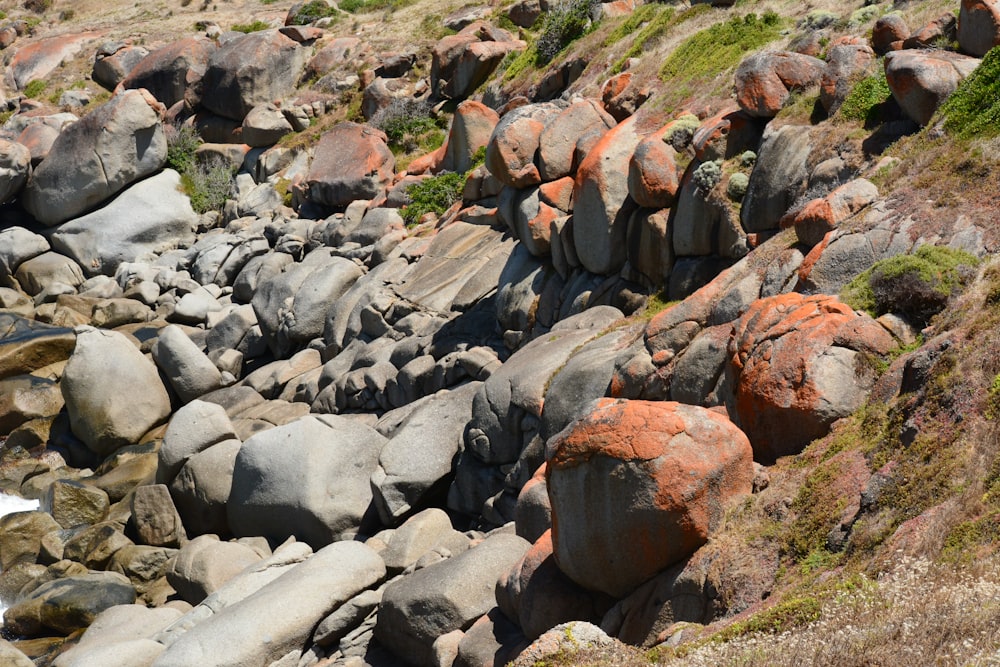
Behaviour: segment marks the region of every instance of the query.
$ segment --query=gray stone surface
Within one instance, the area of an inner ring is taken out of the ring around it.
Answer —
[[[385,438],[360,422],[336,415],[304,417],[286,425],[257,434],[245,442],[236,460],[228,512],[229,525],[235,535],[262,535],[279,541],[293,535],[317,548],[356,530],[370,511],[372,496],[370,478]]]
[[[189,198],[180,191],[180,176],[173,170],[167,169],[160,173],[129,187],[112,201],[98,210],[62,224],[52,236],[53,248],[76,260],[88,276],[101,274],[113,275],[120,264],[139,260],[192,241],[198,217],[191,207]]]

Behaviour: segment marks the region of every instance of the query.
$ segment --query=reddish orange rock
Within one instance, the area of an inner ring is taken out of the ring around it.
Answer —
[[[735,75],[736,96],[739,106],[752,116],[773,117],[781,110],[793,91],[807,88],[818,83],[827,65],[822,60],[806,55],[785,51],[759,53],[746,58],[739,66]]]
[[[864,355],[884,355],[896,346],[891,335],[868,315],[857,313],[834,297],[825,295],[806,296],[792,293],[759,300],[737,321],[729,348],[735,398],[735,418],[753,444],[755,460],[771,463],[780,456],[798,453],[811,441],[826,434],[834,421],[850,414],[864,402],[876,379]]]
[[[677,403],[600,399],[588,415],[568,427],[549,442],[547,480],[552,508],[554,557],[563,573],[582,586],[620,598],[667,567],[691,555],[721,523],[725,506],[731,499],[751,492],[753,475],[752,452],[747,438],[728,418],[702,408]]]

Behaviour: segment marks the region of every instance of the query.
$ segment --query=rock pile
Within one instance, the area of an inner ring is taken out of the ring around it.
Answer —
[[[495,665],[557,642],[547,631],[569,621],[590,622],[639,644],[656,640],[662,620],[708,622],[714,600],[698,553],[718,528],[727,507],[754,491],[755,466],[799,451],[864,402],[875,382],[866,360],[887,355],[907,333],[850,309],[832,294],[879,259],[907,252],[921,242],[863,174],[819,143],[814,127],[769,123],[797,89],[820,86],[823,106],[832,113],[883,51],[888,84],[904,113],[923,125],[997,36],[975,23],[995,9],[991,3],[963,2],[956,35],[967,55],[914,48],[950,26],[936,23],[912,37],[894,18],[880,20],[871,44],[834,44],[827,62],[795,52],[769,51],[746,58],[736,73],[737,100],[709,113],[623,114],[621,106],[583,97],[515,102],[498,112],[475,100],[458,103],[445,144],[399,172],[385,132],[357,123],[336,123],[308,150],[283,147],[278,140],[327,110],[327,100],[295,97],[304,75],[339,87],[348,58],[375,58],[355,37],[321,42],[322,29],[290,26],[219,40],[190,38],[156,49],[108,43],[98,48],[93,77],[117,93],[80,120],[46,117],[54,139],[41,153],[28,140],[3,140],[0,197],[24,209],[0,230],[0,488],[42,500],[42,509],[0,518],[0,587],[9,632],[48,639],[57,666]],[[526,44],[478,19],[434,48],[429,92],[440,99],[466,99],[506,55]],[[169,122],[186,123],[208,141],[198,150],[234,166],[223,210],[198,215],[167,162]],[[466,174],[461,196],[449,210],[405,224],[406,187],[447,172]],[[369,89],[402,77],[416,57],[397,53],[378,62]],[[23,49],[8,68],[18,87],[36,75],[41,57]],[[676,303],[642,318],[646,294],[662,289]],[[44,125],[17,114],[7,127]]]

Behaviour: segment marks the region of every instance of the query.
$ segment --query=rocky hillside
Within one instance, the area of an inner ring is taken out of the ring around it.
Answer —
[[[480,7],[447,0],[249,0],[141,3],[1,0],[0,47],[5,62],[0,154],[0,490],[40,500],[40,509],[0,517],[0,598],[6,606],[0,662],[21,667],[221,667],[818,664],[984,664],[1000,645],[997,604],[1000,489],[1000,224],[1000,1],[661,3],[521,0]]]

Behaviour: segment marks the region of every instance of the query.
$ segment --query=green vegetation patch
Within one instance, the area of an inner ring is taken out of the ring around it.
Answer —
[[[296,25],[307,25],[326,17],[335,16],[338,12],[337,8],[330,6],[323,0],[311,0],[297,10],[292,18],[291,24]]]
[[[1000,47],[995,47],[986,54],[979,66],[961,83],[956,91],[945,101],[940,110],[947,131],[961,138],[990,138],[1000,135]]]
[[[412,3],[412,0],[342,0],[339,4],[341,10],[352,14],[364,12],[369,12],[381,10],[385,10],[393,12]]]
[[[221,210],[227,199],[231,197],[235,169],[221,160],[216,160],[206,164],[198,161],[195,152],[202,142],[196,131],[188,126],[182,126],[168,134],[167,166],[179,172],[181,179],[181,190],[189,197],[193,209],[199,214],[214,210]]]
[[[439,175],[430,177],[408,187],[406,192],[412,202],[403,208],[401,212],[407,225],[415,225],[424,214],[432,212],[440,216],[456,202],[460,200],[466,179],[466,174],[447,172]]]
[[[843,103],[839,111],[840,118],[863,123],[867,127],[874,127],[880,120],[882,106],[891,96],[883,67],[879,64],[875,74],[860,80],[852,89]]]
[[[763,15],[749,14],[716,24],[695,34],[682,43],[664,62],[659,72],[660,78],[673,86],[682,98],[694,93],[699,83],[711,79],[733,68],[749,53],[779,38],[784,23],[779,15],[769,11]]]
[[[41,79],[37,79],[29,82],[22,91],[24,95],[29,98],[37,98],[44,92],[47,87],[47,82]]]
[[[841,293],[841,299],[853,308],[867,312],[875,317],[892,312],[907,316],[916,326],[925,325],[934,315],[943,310],[949,298],[962,289],[971,277],[972,271],[980,262],[976,257],[966,252],[946,247],[924,245],[911,255],[900,255],[882,260],[850,282]]]
[[[593,24],[591,18],[595,8],[599,4],[598,0],[561,0],[544,15],[539,36],[535,43],[535,65],[541,67],[551,62],[561,51],[590,30]]]
[[[673,14],[673,8],[665,8],[655,3],[641,5],[621,21],[605,38],[601,45],[605,47],[613,45],[630,35],[645,24],[665,13]]]
[[[270,24],[260,20],[255,20],[250,23],[244,24],[237,24],[232,26],[231,30],[248,34],[254,32],[266,30],[270,28]]]

